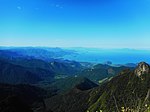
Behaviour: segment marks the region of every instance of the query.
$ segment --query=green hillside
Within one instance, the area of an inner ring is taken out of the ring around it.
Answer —
[[[88,78],[93,81],[93,82],[98,83],[102,80],[106,78],[114,77],[116,75],[122,71],[122,70],[129,69],[129,67],[122,66],[120,67],[116,67],[103,64],[99,64],[97,65],[96,65],[90,68],[84,70],[79,73],[79,76],[87,77]],[[130,69],[134,69],[132,68],[130,67]]]
[[[89,90],[81,91],[80,89],[76,88],[75,88],[71,91],[63,95],[59,95],[52,98],[46,100],[47,106],[53,110],[53,111],[58,112],[64,111],[65,112],[149,112],[150,100],[150,85],[149,87],[150,81],[150,68],[148,64],[144,63],[140,63],[136,69],[134,70],[124,70],[119,74],[107,82],[98,87]],[[138,75],[141,74],[140,76]]]

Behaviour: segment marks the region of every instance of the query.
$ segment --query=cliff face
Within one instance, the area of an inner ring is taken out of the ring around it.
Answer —
[[[136,76],[137,75],[139,77],[140,77],[145,74],[149,74],[150,72],[150,67],[147,63],[143,62],[142,62],[140,63],[139,63],[134,72]]]

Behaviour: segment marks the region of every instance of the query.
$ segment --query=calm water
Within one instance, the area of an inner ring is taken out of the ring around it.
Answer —
[[[136,50],[112,50],[106,51],[108,50],[104,51],[105,50],[101,51],[93,51],[95,52],[87,51],[78,51],[76,54],[72,55],[68,55],[63,58],[68,59],[84,62],[89,62],[98,63],[102,63],[108,61],[110,61],[114,63],[114,64],[118,64],[133,63],[137,63],[143,61],[148,62],[146,63],[150,63],[150,51]]]

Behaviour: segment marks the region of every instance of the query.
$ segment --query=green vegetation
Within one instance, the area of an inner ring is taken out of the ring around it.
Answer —
[[[33,110],[37,112],[51,112],[51,110],[55,112],[150,112],[150,66],[144,62],[140,63],[135,69],[122,66],[121,67],[117,67],[106,65],[99,64],[91,67],[92,68],[83,69],[88,65],[83,65],[77,62],[65,60],[58,61],[54,60],[49,62],[39,59],[28,57],[16,57],[19,55],[14,53],[5,51],[3,55],[0,56],[0,83],[4,84],[0,84],[0,108],[2,112],[8,112],[5,109],[11,110],[11,108],[20,110],[13,110],[16,112],[21,111],[15,104],[19,103],[21,108],[27,108],[26,112],[30,112]],[[10,54],[13,54],[12,58]],[[32,85],[25,85],[30,84]]]
[[[71,91],[63,95],[53,97],[53,98],[48,100],[48,104],[51,109],[57,111],[55,112],[60,112],[59,109],[65,112],[115,112],[149,112],[150,98],[150,74],[144,74],[140,77],[137,76],[134,71],[130,70],[131,69],[127,69],[125,70],[124,70],[118,75],[113,78],[112,78],[104,83],[98,87],[88,90],[84,91],[78,90],[80,89],[75,88]],[[142,69],[136,68],[137,69],[145,71],[150,69],[143,69],[143,66]],[[58,111],[57,109],[59,107]]]
[[[107,65],[99,64],[97,65],[96,65],[90,68],[84,70],[79,73],[78,75],[81,76],[89,78],[89,79],[98,84],[102,82],[101,81],[103,82],[104,80],[106,81],[108,81],[104,79],[110,78],[117,75],[119,73],[123,70],[126,69],[128,69],[129,67],[122,66],[120,67],[115,67]],[[130,69],[134,69],[132,68],[130,66]]]

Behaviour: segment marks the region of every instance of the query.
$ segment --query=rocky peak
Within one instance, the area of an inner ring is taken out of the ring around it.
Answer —
[[[140,62],[136,68],[134,72],[136,76],[137,75],[139,77],[140,77],[145,74],[149,74],[150,72],[150,68],[149,64],[148,64],[144,62]]]

